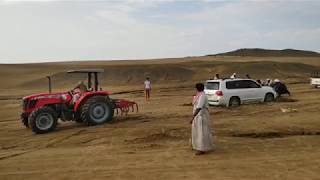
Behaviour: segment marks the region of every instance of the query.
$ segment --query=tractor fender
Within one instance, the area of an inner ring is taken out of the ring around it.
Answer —
[[[94,92],[85,92],[74,105],[73,111],[76,112],[77,112],[78,108],[90,97],[99,95],[100,96],[107,96],[111,94],[111,92],[107,91],[98,91]]]

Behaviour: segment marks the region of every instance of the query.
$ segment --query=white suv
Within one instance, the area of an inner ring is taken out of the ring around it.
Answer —
[[[263,86],[259,85],[256,81],[249,79],[220,79],[216,80],[207,80],[205,84],[205,94],[207,95],[208,99],[210,105],[219,105],[228,106],[239,106],[240,104],[260,102],[269,102],[274,101],[277,95],[275,91],[271,87],[267,86]]]

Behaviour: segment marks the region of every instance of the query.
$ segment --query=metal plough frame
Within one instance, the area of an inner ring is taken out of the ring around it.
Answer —
[[[119,110],[121,114],[120,113],[121,117],[123,115],[127,115],[130,110],[130,108],[133,113],[135,110],[135,108],[137,113],[139,109],[138,108],[138,104],[136,102],[120,99],[115,99],[113,100],[115,109],[117,114],[119,114]]]

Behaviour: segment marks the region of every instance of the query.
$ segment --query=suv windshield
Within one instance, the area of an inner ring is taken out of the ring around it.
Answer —
[[[221,83],[217,82],[207,82],[205,85],[205,89],[212,90],[219,90],[219,84]]]

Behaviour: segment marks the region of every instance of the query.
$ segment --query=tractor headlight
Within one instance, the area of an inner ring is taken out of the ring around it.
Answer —
[[[37,100],[31,100],[28,105],[28,108],[34,108],[37,102]]]

